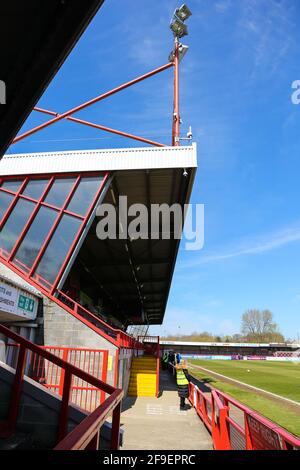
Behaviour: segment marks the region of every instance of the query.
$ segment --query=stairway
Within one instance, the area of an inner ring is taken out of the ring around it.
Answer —
[[[128,392],[128,396],[146,396],[153,397],[157,395],[157,359],[152,356],[143,355],[145,356],[137,357],[133,358],[131,368],[131,372],[129,385]]]

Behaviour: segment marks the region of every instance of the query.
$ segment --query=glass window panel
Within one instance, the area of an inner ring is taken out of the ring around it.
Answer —
[[[4,181],[1,186],[1,188],[3,188],[9,190],[13,192],[17,192],[23,182],[22,178],[21,180],[12,180]]]
[[[24,265],[28,268],[31,268],[38,254],[40,249],[48,234],[58,214],[55,210],[45,207],[41,207],[35,217],[33,222],[30,227],[15,256],[14,261],[15,262],[20,265]]]
[[[48,182],[48,180],[44,179],[46,180],[33,180],[29,181],[24,190],[22,194],[23,194],[34,199],[40,199],[41,196]]]
[[[70,178],[66,179],[56,179],[53,184],[46,198],[45,197],[45,202],[46,202],[53,205],[57,207],[62,207],[75,181],[75,178]]]
[[[101,175],[96,177],[88,177],[82,178],[67,208],[70,211],[78,214],[85,215],[93,200],[100,186],[101,181],[104,179]]]
[[[55,280],[58,273],[74,240],[82,221],[66,214],[62,218],[46,250],[38,266],[34,277],[41,283],[41,278],[45,280],[44,284],[48,287],[47,281],[52,284]]]
[[[0,191],[0,222],[1,220],[14,197],[14,196],[4,192]]]
[[[5,250],[9,253],[13,247],[16,241],[20,235],[31,213],[35,206],[35,204],[29,201],[23,199],[19,199],[12,212],[6,222],[0,234],[0,247]]]

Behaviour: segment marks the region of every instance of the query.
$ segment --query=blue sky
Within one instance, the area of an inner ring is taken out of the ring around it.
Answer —
[[[231,334],[239,331],[241,314],[248,308],[271,309],[284,335],[296,338],[300,333],[300,220],[299,197],[300,147],[300,107],[291,103],[291,83],[300,77],[300,32],[296,22],[300,12],[300,3],[296,0],[188,0],[193,15],[189,21],[189,36],[183,40],[191,47],[181,66],[181,97],[182,133],[191,125],[198,148],[199,167],[191,202],[205,204],[205,247],[197,253],[180,250],[164,323],[160,328],[152,328],[152,332],[160,334],[206,330],[219,334]],[[166,63],[173,42],[168,26],[172,11],[181,3],[173,0],[107,0],[78,43],[40,101],[39,106],[62,112],[121,83]],[[170,143],[172,103],[172,72],[170,70],[79,113],[79,117]],[[10,152],[17,152],[138,146],[137,143],[67,122],[61,122],[11,147]],[[27,129],[47,119],[35,112],[28,120],[23,129]]]

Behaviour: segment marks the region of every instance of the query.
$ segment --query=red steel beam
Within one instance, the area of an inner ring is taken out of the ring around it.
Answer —
[[[172,146],[180,146],[180,139],[179,141],[180,133],[180,121],[179,98],[179,44],[178,40],[175,41],[174,58],[174,103],[173,116],[172,139]]]
[[[165,70],[173,66],[173,61],[164,65],[145,74],[123,84],[113,89],[75,107],[34,128],[16,137],[12,142],[14,144],[35,133],[61,120],[86,108],[91,105],[104,99],[139,82],[144,80]]]
[[[166,145],[164,144],[132,134],[128,133],[101,125],[88,121],[72,117],[73,116],[68,116],[63,119],[65,119],[77,123],[85,125],[94,128],[107,132],[119,135],[128,138],[146,143],[154,146],[163,147]],[[60,116],[60,114],[43,108],[35,107],[34,110],[38,112],[54,116]]]

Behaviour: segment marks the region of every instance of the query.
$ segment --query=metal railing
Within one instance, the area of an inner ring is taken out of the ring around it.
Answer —
[[[285,430],[279,426],[228,395],[214,388],[205,392],[192,382],[189,382],[189,401],[212,436],[213,444],[215,450],[300,450],[300,439]],[[169,370],[175,378],[176,370],[174,364],[170,363],[168,365]]]
[[[58,423],[57,442],[55,449],[98,449],[99,445],[101,427],[112,411],[111,449],[116,450],[119,446],[119,433],[121,406],[121,401],[123,397],[123,391],[115,388],[96,378],[72,364],[68,363],[60,357],[33,343],[18,335],[7,328],[0,324],[0,333],[5,337],[19,345],[14,378],[9,406],[8,417],[6,421],[0,423],[0,437],[6,437],[11,435],[15,432],[22,394],[22,390],[25,374],[25,369],[28,357],[28,353],[34,354],[36,358],[40,357],[42,361],[47,361],[60,369],[60,374],[63,378],[60,384],[61,388],[61,404]],[[67,431],[68,427],[68,415],[71,402],[70,396],[74,379],[84,381],[104,394],[110,395],[68,435]]]
[[[108,324],[98,316],[89,311],[62,291],[56,289],[54,294],[51,294],[42,284],[43,279],[39,276],[37,276],[37,282],[30,278],[20,269],[5,258],[5,254],[8,255],[8,253],[0,247],[0,261],[43,294],[73,316],[89,327],[108,341],[118,347],[133,349],[137,347],[137,340],[123,331]]]
[[[214,389],[210,392],[202,392],[194,383],[190,382],[190,392],[189,399],[201,419],[211,433],[215,450],[300,450],[300,440],[282,428],[226,394],[218,390]],[[209,416],[208,405],[211,409],[211,413]]]
[[[108,359],[108,350],[104,350],[83,348],[76,348],[52,346],[39,346],[43,349],[86,372],[96,378],[100,378],[102,382],[107,382]],[[64,372],[59,366],[30,351],[28,351],[25,369],[25,375],[36,381],[55,393],[61,396],[63,392]],[[81,379],[78,377],[74,377],[71,385],[70,402],[89,412],[92,411],[105,401],[105,393],[98,388]],[[6,363],[10,366],[14,367],[17,361],[18,353],[20,345],[9,343],[6,346]]]

